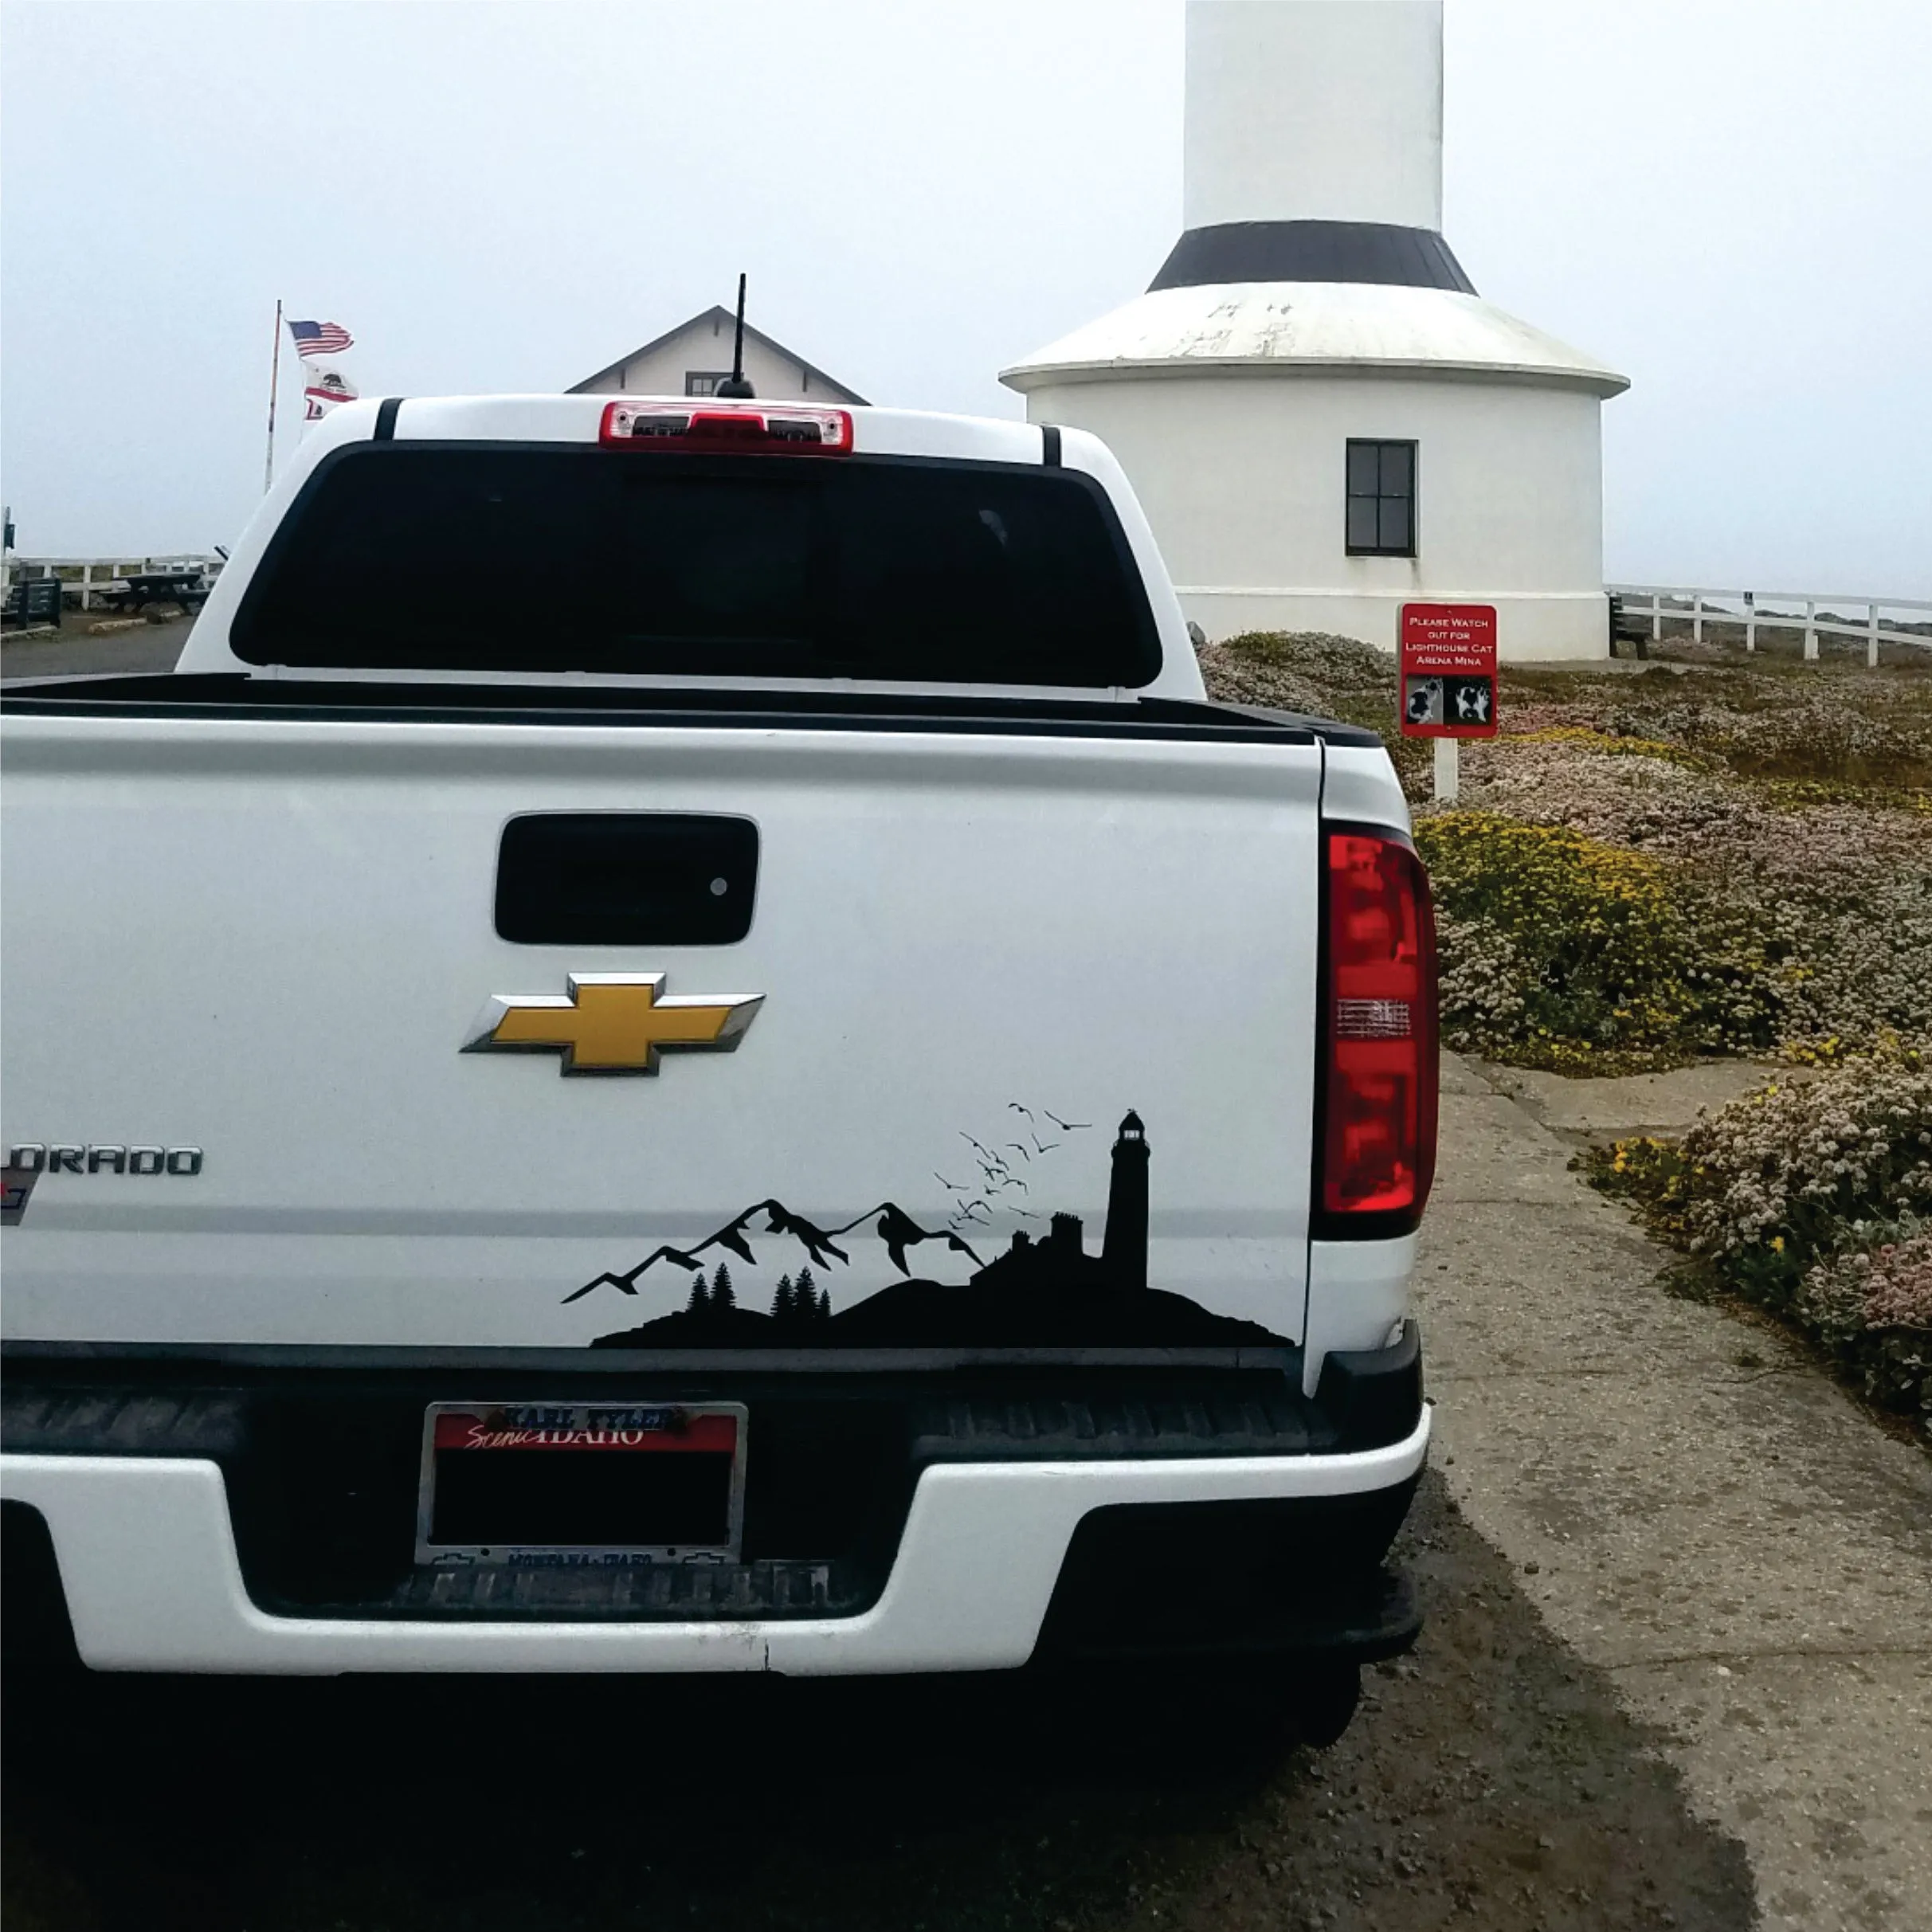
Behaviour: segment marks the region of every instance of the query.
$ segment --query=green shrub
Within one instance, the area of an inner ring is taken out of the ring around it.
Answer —
[[[1584,1170],[1600,1189],[1632,1201],[1653,1231],[1697,1257],[1720,1285],[1790,1321],[1828,1348],[1882,1406],[1918,1414],[1932,1429],[1932,1062],[1921,1048],[1891,1041],[1879,1053],[1834,1068],[1807,1084],[1774,1082],[1700,1123],[1679,1143],[1651,1137],[1623,1141],[1583,1158]]]
[[[1397,732],[1397,660],[1394,654],[1357,639],[1323,633],[1246,633],[1200,653],[1204,677],[1213,696],[1225,701],[1299,712],[1357,725],[1376,731],[1385,740],[1406,794],[1413,800],[1428,795],[1432,750],[1426,740],[1400,737]]]
[[[1769,1046],[1775,1039],[1776,998],[1764,944],[1732,921],[1714,927],[1680,866],[1554,826],[1534,825],[1487,813],[1444,811],[1418,820],[1417,844],[1430,871],[1440,913],[1444,1036],[1450,1046],[1511,1062],[1569,1071],[1617,1071],[1679,1064],[1699,1055]]]

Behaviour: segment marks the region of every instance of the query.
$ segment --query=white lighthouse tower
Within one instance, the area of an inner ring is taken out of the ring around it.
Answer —
[[[1029,419],[1091,429],[1110,443],[1138,489],[1187,613],[1213,639],[1254,629],[1335,631],[1393,649],[1405,601],[1479,602],[1496,605],[1501,654],[1514,659],[1602,656],[1608,649],[1601,555],[1601,406],[1628,378],[1480,299],[1441,233],[1442,10],[1440,0],[1189,0],[1183,233],[1146,293],[1002,372],[1001,380],[1026,395]]]

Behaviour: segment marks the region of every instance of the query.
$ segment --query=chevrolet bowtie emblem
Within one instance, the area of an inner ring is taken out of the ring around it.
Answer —
[[[463,1052],[562,1052],[562,1073],[656,1074],[660,1051],[735,1050],[763,1000],[763,994],[668,997],[662,993],[664,974],[570,974],[567,996],[496,997],[489,1001],[464,1044]]]

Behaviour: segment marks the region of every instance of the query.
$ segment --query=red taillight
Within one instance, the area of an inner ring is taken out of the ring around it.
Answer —
[[[672,402],[617,401],[605,406],[598,437],[603,445],[663,451],[831,455],[850,453],[853,440],[852,417],[848,410],[782,404],[695,403],[682,406]]]
[[[1436,950],[1432,910],[1425,872],[1411,847],[1394,836],[1365,829],[1330,829],[1326,846],[1322,1160],[1316,1232],[1333,1234],[1395,1233],[1415,1226],[1428,1196],[1435,1163],[1438,1084]]]

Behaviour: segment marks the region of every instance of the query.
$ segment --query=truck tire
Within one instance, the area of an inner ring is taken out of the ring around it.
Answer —
[[[1361,1667],[1351,1661],[1280,1659],[1262,1661],[1229,1660],[1211,1667],[1176,1672],[1166,1686],[1178,1716],[1190,1728],[1217,1730],[1232,1752],[1276,1757],[1299,1745],[1321,1750],[1334,1744],[1345,1733],[1359,1707]]]
[[[1300,1740],[1313,1748],[1324,1749],[1335,1743],[1346,1731],[1358,1706],[1361,1687],[1360,1667],[1352,1663],[1334,1663],[1307,1667],[1292,1679],[1288,1688],[1289,1711]]]
[[[53,1549],[45,1522],[37,1511],[21,1503],[0,1503],[0,1578],[4,1578],[3,1613],[0,1613],[0,1675],[7,1678],[10,1695],[27,1679],[42,1682],[79,1671],[80,1667]]]
[[[1358,1707],[1361,1667],[1351,1662],[1283,1658],[1226,1657],[1121,1664],[1055,1673],[1060,1695],[1087,1710],[1081,1722],[1095,1724],[1103,1734],[1118,1723],[1152,1761],[1266,1768],[1298,1746],[1325,1750],[1342,1737]]]

